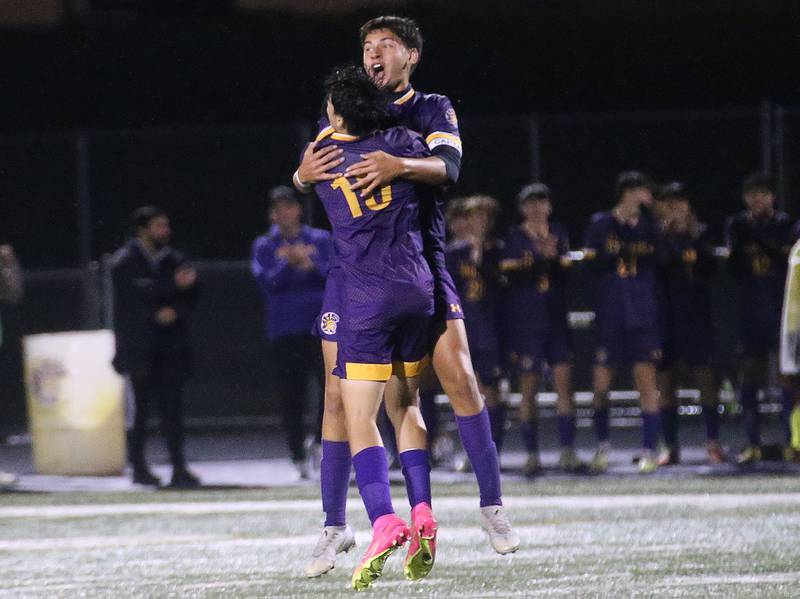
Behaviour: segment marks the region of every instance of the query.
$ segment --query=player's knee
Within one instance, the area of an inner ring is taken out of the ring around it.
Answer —
[[[327,419],[344,420],[345,415],[341,392],[338,385],[333,386],[327,386],[324,395],[324,417]]]
[[[477,413],[483,408],[483,401],[478,386],[477,380],[473,372],[462,367],[455,368],[448,372],[446,377],[439,378],[454,410],[458,413]]]

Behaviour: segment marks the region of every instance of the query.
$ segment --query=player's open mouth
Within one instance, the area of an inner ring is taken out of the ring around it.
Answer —
[[[373,63],[370,67],[370,76],[374,84],[378,87],[382,87],[385,80],[385,75],[384,66],[380,63]]]

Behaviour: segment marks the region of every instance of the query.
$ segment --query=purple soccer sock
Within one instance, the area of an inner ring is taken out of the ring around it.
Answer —
[[[364,449],[357,453],[352,459],[356,475],[356,479],[362,499],[372,525],[380,517],[394,512],[390,493],[387,455],[383,446],[373,446]]]
[[[431,485],[430,476],[431,470],[428,458],[428,451],[421,449],[412,449],[401,452],[399,455],[403,475],[405,479],[409,503],[412,508],[421,502],[425,502],[431,505]]]
[[[745,427],[750,445],[757,446],[761,446],[760,427],[760,417],[758,409],[758,387],[753,385],[743,385],[740,392],[740,398],[744,419]]]
[[[329,441],[322,439],[322,457],[320,465],[320,482],[323,510],[325,514],[325,526],[344,526],[346,522],[346,505],[352,461],[348,442]]]
[[[522,422],[520,426],[521,435],[522,435],[525,447],[528,453],[538,453],[539,449],[538,436],[538,422],[536,418]]]
[[[492,505],[502,505],[502,495],[499,464],[497,449],[492,439],[491,428],[488,411],[484,408],[480,413],[472,416],[456,416],[457,424],[463,446],[472,466],[479,488],[481,507]]]
[[[558,415],[558,430],[560,446],[570,448],[574,447],[576,432],[576,421],[574,415]]]
[[[661,419],[664,441],[669,448],[676,448],[678,445],[678,429],[679,423],[678,408],[674,406],[661,409]]]
[[[487,409],[490,426],[491,435],[495,445],[498,455],[502,450],[505,434],[505,426],[507,418],[507,407],[503,402],[497,405]]]
[[[719,437],[719,416],[718,407],[715,405],[703,405],[702,412],[704,417],[707,440],[712,441],[717,441]]]
[[[655,451],[661,431],[661,414],[659,410],[655,412],[642,412],[643,428],[643,447],[651,451]]]
[[[599,443],[608,442],[610,434],[609,433],[609,407],[600,407],[594,409],[594,421],[596,433]]]

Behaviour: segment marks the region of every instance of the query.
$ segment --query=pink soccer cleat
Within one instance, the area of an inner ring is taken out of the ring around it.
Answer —
[[[406,523],[394,513],[378,517],[373,526],[373,539],[352,576],[352,587],[358,591],[367,589],[373,581],[380,577],[387,558],[398,549],[403,546],[410,536],[410,530]]]
[[[418,504],[412,509],[411,518],[412,522],[411,529],[411,540],[408,553],[404,563],[404,574],[410,580],[419,580],[428,575],[434,565],[436,549],[436,538],[438,526],[437,522],[428,503],[423,502]]]

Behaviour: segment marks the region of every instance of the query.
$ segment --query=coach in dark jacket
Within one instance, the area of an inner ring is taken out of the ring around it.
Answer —
[[[113,324],[116,342],[116,354],[112,362],[117,371],[130,377],[135,397],[135,418],[129,441],[129,457],[133,470],[133,479],[135,483],[158,486],[161,482],[148,468],[145,455],[147,422],[152,404],[157,404],[161,418],[161,428],[166,440],[173,467],[172,486],[186,488],[198,487],[199,481],[186,467],[183,449],[182,386],[191,370],[191,352],[187,336],[186,321],[196,301],[196,271],[185,263],[183,255],[169,246],[171,234],[169,219],[162,210],[150,206],[137,209],[131,217],[135,236],[113,255],[111,270],[114,300]]]

